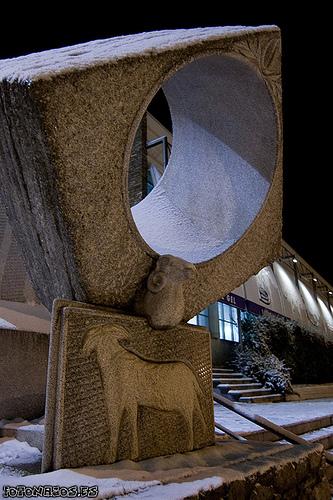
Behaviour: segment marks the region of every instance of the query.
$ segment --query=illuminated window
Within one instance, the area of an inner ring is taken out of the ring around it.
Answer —
[[[157,184],[161,178],[161,174],[157,168],[153,165],[152,165],[148,168],[147,175],[147,194],[149,194]]]
[[[151,170],[149,169],[147,173],[147,193],[149,193],[153,190],[154,186],[153,179],[152,180]]]
[[[238,313],[237,308],[221,302],[218,302],[218,308],[219,330],[219,334],[221,339],[230,341],[239,342],[239,334],[238,317]]]
[[[188,323],[193,324],[199,326],[209,327],[208,308],[205,309],[188,321]]]

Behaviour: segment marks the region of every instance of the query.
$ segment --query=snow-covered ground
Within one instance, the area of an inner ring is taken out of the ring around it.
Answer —
[[[172,500],[181,499],[218,486],[222,483],[221,477],[212,477],[200,480],[162,485],[160,481],[127,481],[116,478],[98,478],[71,470],[63,470],[41,475],[35,474],[39,469],[41,458],[41,451],[13,438],[0,438],[0,498],[2,498],[3,486],[8,485],[18,486],[18,484],[27,486],[38,485],[60,485],[64,487],[74,486],[78,488],[98,486],[99,492],[97,498],[120,498],[165,499]],[[280,425],[285,425],[324,416],[333,415],[333,399],[322,399],[296,402],[264,404],[240,404],[242,408],[249,412],[263,416]],[[261,429],[261,428],[234,413],[219,405],[214,405],[215,420],[235,432],[247,432]],[[41,430],[42,426],[36,422],[36,430]],[[79,498],[89,498],[83,495]],[[37,498],[50,498],[40,496]]]
[[[45,486],[57,488],[61,485],[63,492],[58,491],[61,495],[72,494],[72,497],[105,499],[110,498],[118,499],[125,497],[130,499],[138,498],[145,499],[178,500],[222,485],[222,478],[215,476],[199,480],[177,483],[171,483],[164,485],[159,481],[155,480],[151,481],[128,481],[116,478],[100,478],[70,470],[60,470],[49,473],[27,475],[27,471],[23,472],[21,467],[31,462],[41,462],[41,451],[13,438],[0,438],[0,498],[5,498],[6,488],[8,493],[10,487],[17,489],[23,486],[28,488]],[[38,498],[43,499],[51,496],[39,491]],[[27,490],[27,495],[22,498],[27,498],[32,490]]]
[[[174,500],[182,499],[192,495],[197,494],[202,491],[208,491],[221,485],[223,480],[219,477],[212,477],[190,482],[176,483],[171,483],[164,485],[158,481],[128,481],[116,478],[97,478],[70,470],[59,470],[41,475],[32,475],[18,478],[8,475],[0,476],[0,498],[5,498],[2,494],[4,493],[3,486],[11,487],[9,486],[17,487],[18,484],[26,487],[41,486],[55,487],[61,486],[65,494],[61,492],[62,495],[75,492],[76,494],[75,498],[79,497],[84,499],[89,498],[106,499],[108,498],[117,499],[126,497],[130,499],[135,498],[155,500],[157,499]],[[37,498],[44,499],[51,497],[43,494]],[[13,448],[17,446],[16,442],[13,446]]]
[[[36,448],[31,447],[27,443],[19,441],[15,439],[9,438],[0,438],[0,467],[4,464],[7,466],[17,466],[31,463],[40,461],[41,457],[41,452]]]

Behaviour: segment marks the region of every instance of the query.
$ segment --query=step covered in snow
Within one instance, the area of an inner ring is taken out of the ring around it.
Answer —
[[[239,402],[248,403],[260,403],[279,402],[284,401],[284,396],[281,394],[269,394],[271,395],[253,396],[244,396],[240,397]]]
[[[234,383],[240,384],[253,383],[254,381],[253,379],[248,377],[238,378],[234,378],[230,379],[226,378],[222,377],[224,378],[213,378],[213,382],[214,386],[217,386],[219,384],[236,384]]]
[[[227,384],[229,383],[225,384],[221,384],[217,385],[216,389],[217,389],[222,393],[226,393],[230,390],[247,389],[258,389],[262,387],[263,386],[259,383],[237,384],[238,383],[232,384]]]
[[[320,443],[323,445],[325,449],[329,450],[333,445],[333,425],[331,426],[322,428],[306,433],[300,435],[302,438],[313,443]]]
[[[229,368],[214,368],[213,366],[212,370],[214,374],[214,372],[221,373],[227,373],[234,372],[234,370]]]
[[[243,396],[256,396],[271,395],[273,394],[271,390],[271,389],[260,387],[262,388],[239,389],[241,390],[229,390],[228,395],[230,395],[234,398],[237,399]]]
[[[215,374],[217,377],[230,378],[240,378],[244,377],[244,374],[239,372],[235,372],[221,373],[217,373],[213,372],[213,379]]]

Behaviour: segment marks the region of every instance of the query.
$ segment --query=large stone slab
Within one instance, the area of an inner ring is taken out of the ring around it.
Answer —
[[[139,460],[149,457],[187,451],[214,443],[214,429],[212,400],[210,338],[208,331],[204,328],[184,325],[165,331],[152,329],[144,319],[67,301],[56,301],[53,316],[52,340],[50,354],[43,463],[44,470],[95,464],[104,464],[123,459]]]
[[[34,287],[43,303],[50,309],[54,298],[62,297],[131,310],[136,291],[141,287],[158,254],[172,254],[197,264],[198,274],[186,283],[184,320],[226,294],[270,262],[277,255],[281,233],[282,150],[280,59],[280,35],[277,26],[225,27],[155,32],[98,41],[0,61],[0,190],[12,225],[26,261]],[[173,123],[173,149],[167,170],[159,186],[141,203],[130,210],[127,185],[128,167],[135,133],[150,100],[161,86],[164,90],[170,105]]]

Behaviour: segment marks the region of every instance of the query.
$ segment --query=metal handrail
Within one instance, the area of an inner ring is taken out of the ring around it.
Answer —
[[[245,411],[237,406],[232,402],[228,399],[220,395],[213,391],[213,399],[220,404],[225,407],[252,422],[288,441],[294,444],[308,445],[309,447],[309,442],[295,434],[275,424],[269,420],[263,417],[257,415],[253,415]]]
[[[265,418],[258,415],[253,415],[240,408],[231,401],[213,391],[213,399],[218,403],[248,420],[254,423],[293,444],[297,444],[309,446],[313,444],[288,430],[276,424]],[[214,425],[234,438],[239,440],[238,437],[242,437],[244,440],[243,436],[239,436],[223,426],[215,422]],[[325,450],[325,456],[328,463],[333,465],[333,454]]]

